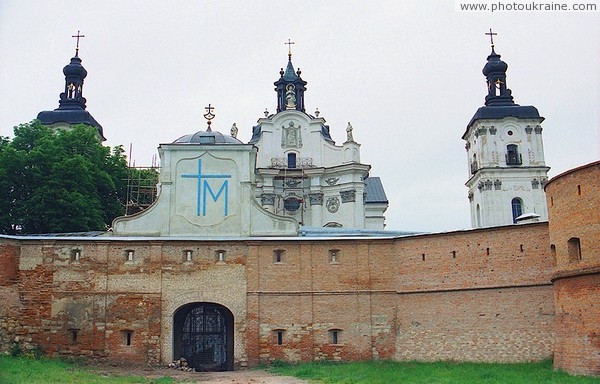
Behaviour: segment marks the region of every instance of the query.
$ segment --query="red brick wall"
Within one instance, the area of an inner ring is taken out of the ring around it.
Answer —
[[[556,249],[557,268],[554,278],[554,293],[556,313],[556,345],[554,367],[575,374],[600,375],[600,239],[600,162],[595,162],[569,171],[554,178],[547,184],[546,191],[549,209],[550,229],[550,241]],[[574,253],[570,253],[568,243],[573,238],[579,239],[581,257],[573,257]]]
[[[278,359],[294,361],[331,360],[402,359],[430,360],[434,359],[516,361],[551,357],[553,334],[550,276],[553,270],[553,260],[548,249],[547,224],[542,223],[392,239],[311,239],[244,241],[128,241],[123,239],[74,241],[70,240],[28,240],[21,243],[20,291],[23,323],[19,331],[30,345],[41,345],[46,352],[56,355],[79,355],[122,363],[163,363],[172,357],[164,350],[172,342],[163,333],[172,320],[173,313],[163,310],[167,305],[176,308],[183,303],[180,297],[204,297],[201,291],[221,283],[202,280],[202,276],[221,276],[226,282],[220,296],[231,296],[226,287],[244,292],[243,308],[230,309],[244,316],[235,318],[238,354],[235,365],[252,365]],[[233,275],[216,275],[215,270],[228,271],[228,265],[242,270],[232,282]],[[215,263],[215,251],[223,248],[228,256],[225,263]],[[184,249],[194,250],[194,262],[184,263]],[[134,262],[126,262],[126,250],[135,250]],[[275,261],[274,250],[283,251],[281,263]],[[81,250],[79,262],[72,259],[73,249]],[[126,344],[126,331],[133,331],[131,346]],[[277,345],[277,331],[283,332],[282,345]],[[336,250],[336,261],[331,260],[331,250]],[[338,343],[333,343],[333,332],[337,333]]]
[[[386,358],[426,360],[445,359],[487,361],[524,361],[550,358],[553,348],[553,298],[550,280],[554,269],[548,238],[547,223],[541,223],[385,240],[333,240],[256,243],[249,252],[248,267],[248,290],[249,346],[249,360],[252,364],[280,359],[290,360],[333,359],[356,360]],[[339,330],[339,345],[331,345],[331,330]],[[284,345],[276,345],[276,331],[284,331]],[[281,263],[274,262],[274,250],[284,250]],[[337,250],[337,262],[330,262],[330,250]]]

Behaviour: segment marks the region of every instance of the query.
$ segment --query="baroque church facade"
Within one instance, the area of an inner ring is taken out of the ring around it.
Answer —
[[[146,211],[115,219],[112,232],[99,236],[0,236],[0,347],[8,351],[14,344],[27,349],[39,348],[51,356],[82,356],[90,360],[159,365],[184,357],[198,370],[230,370],[280,360],[292,361],[393,359],[518,362],[554,358],[555,367],[574,373],[600,375],[598,326],[600,293],[599,162],[585,165],[547,181],[537,109],[515,105],[506,84],[506,65],[493,50],[483,70],[489,87],[485,105],[475,115],[464,132],[471,176],[467,184],[475,229],[420,235],[383,231],[387,199],[380,179],[370,176],[370,166],[360,162],[360,145],[353,140],[353,127],[348,123],[345,142],[336,146],[324,119],[305,113],[306,83],[292,65],[291,54],[276,83],[277,111],[258,120],[249,143],[238,141],[236,125],[227,135],[212,129],[212,109],[207,108],[207,128],[161,145],[160,195]],[[70,116],[87,116],[82,91],[84,71],[77,53],[65,69],[66,83],[59,109],[39,114],[45,124],[68,124]]]

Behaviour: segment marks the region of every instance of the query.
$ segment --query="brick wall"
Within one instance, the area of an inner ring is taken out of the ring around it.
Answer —
[[[557,268],[554,277],[554,293],[556,313],[556,346],[554,367],[575,374],[600,375],[600,332],[598,327],[600,315],[600,162],[595,162],[566,172],[552,179],[546,186],[550,223],[550,241],[555,250]]]
[[[522,361],[551,357],[553,334],[550,276],[553,270],[553,260],[549,251],[547,224],[542,223],[392,239],[292,239],[201,241],[142,241],[122,239],[45,239],[20,241],[19,282],[21,323],[18,332],[31,346],[39,345],[51,355],[81,355],[89,358],[124,363],[156,364],[169,362],[173,357],[173,317],[177,310],[188,303],[207,302],[223,305],[232,312],[234,319],[234,360],[237,367],[280,359],[289,361],[390,359],[504,361]],[[192,261],[186,261],[186,250],[192,251]],[[224,252],[224,261],[218,261],[219,250]],[[17,251],[2,247],[7,254]]]

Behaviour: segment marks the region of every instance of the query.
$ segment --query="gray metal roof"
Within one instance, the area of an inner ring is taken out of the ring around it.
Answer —
[[[373,203],[389,203],[383,186],[380,177],[368,177],[365,181],[365,185],[366,197],[365,202],[366,204]]]

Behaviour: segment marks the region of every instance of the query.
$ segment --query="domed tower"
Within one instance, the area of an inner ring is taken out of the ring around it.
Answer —
[[[485,99],[485,106],[479,108],[469,123],[462,137],[465,141],[468,161],[469,178],[466,183],[471,212],[471,220],[473,227],[483,227],[498,226],[530,221],[546,221],[548,217],[544,189],[549,168],[545,165],[542,137],[542,129],[541,124],[544,119],[533,106],[521,106],[514,103],[511,91],[507,86],[507,73],[508,66],[495,51],[492,39],[491,52],[482,71],[486,78],[487,92]],[[490,37],[495,34],[490,31]]]
[[[63,68],[63,72],[65,76],[65,83],[64,92],[60,93],[59,106],[57,109],[50,111],[43,111],[38,114],[37,118],[42,124],[50,126],[54,128],[68,128],[77,124],[84,124],[92,126],[97,129],[99,140],[105,141],[102,127],[92,116],[86,109],[86,99],[83,95],[83,88],[84,80],[87,76],[87,71],[82,65],[82,60],[78,57],[79,49],[79,38],[84,36],[80,35],[78,30],[78,34],[72,37],[77,37],[77,43],[75,56],[71,58],[70,63]]]

